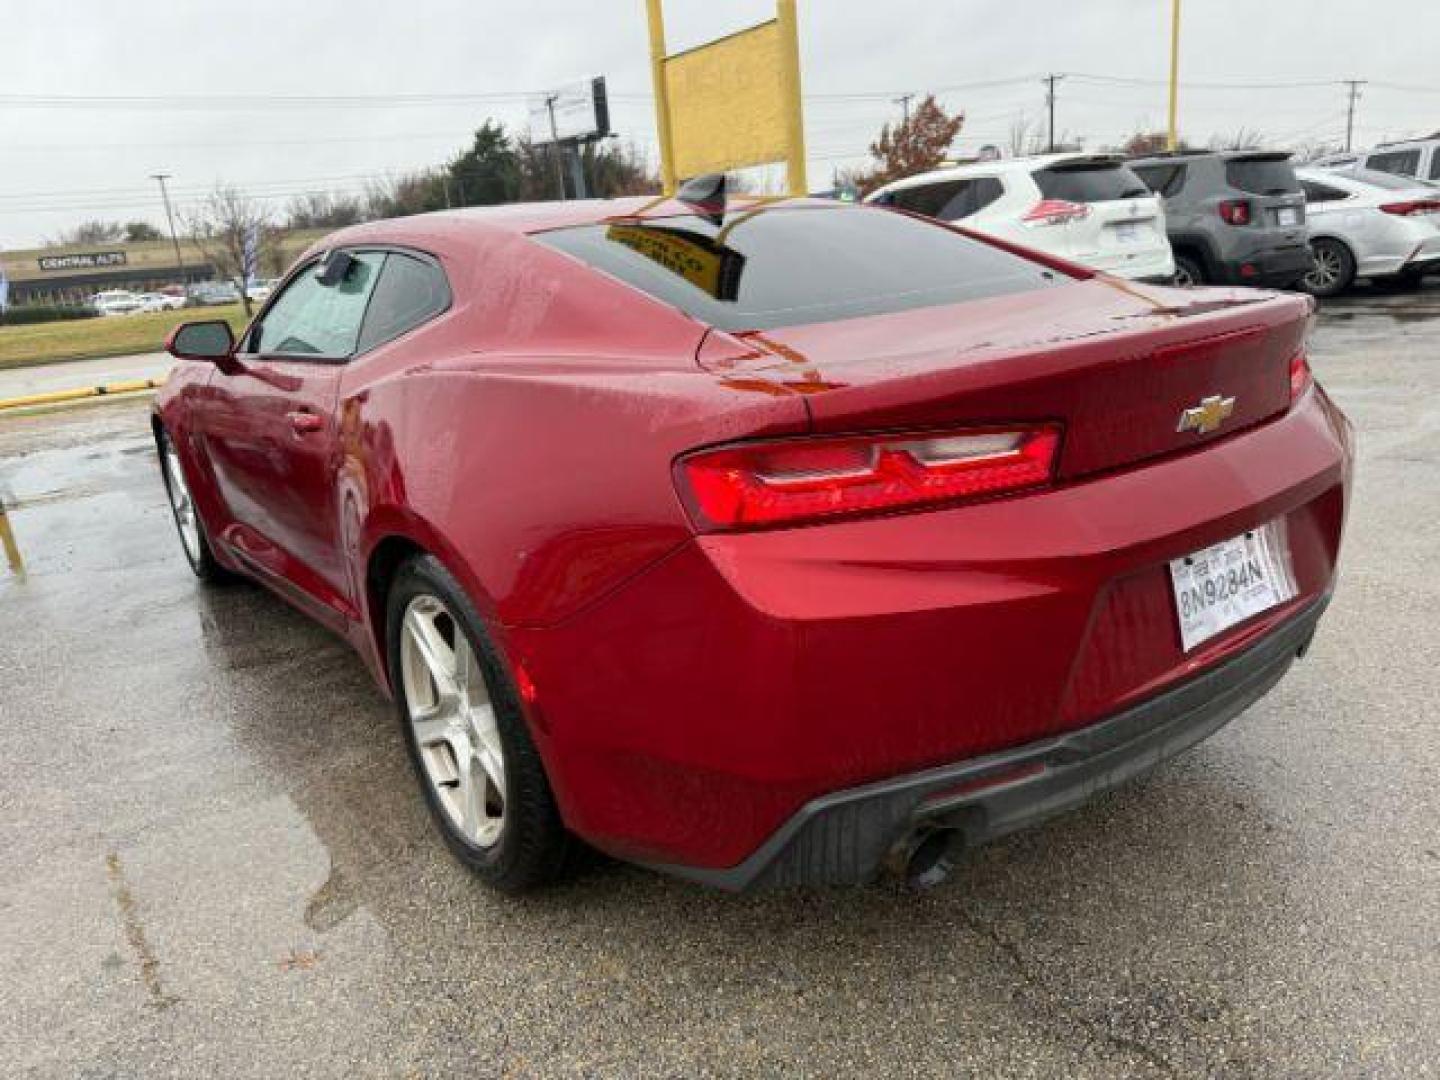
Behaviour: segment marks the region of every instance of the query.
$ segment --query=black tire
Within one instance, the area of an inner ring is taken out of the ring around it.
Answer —
[[[1331,298],[1344,292],[1354,283],[1356,272],[1355,258],[1346,244],[1332,238],[1318,238],[1311,243],[1316,266],[1302,279],[1301,287],[1304,291],[1318,298]]]
[[[522,892],[558,880],[569,868],[574,841],[564,826],[540,757],[530,737],[512,677],[486,631],[484,623],[461,586],[437,559],[427,555],[412,557],[397,570],[387,596],[387,654],[398,717],[415,774],[432,817],[453,854],[488,886],[507,893]],[[504,756],[504,822],[497,840],[487,848],[473,844],[454,826],[427,777],[411,720],[401,670],[401,636],[404,615],[411,602],[424,595],[438,599],[460,624],[485,679],[494,711]]]
[[[1207,279],[1202,266],[1198,261],[1189,256],[1178,254],[1175,258],[1176,271],[1175,284],[1180,286],[1201,285],[1206,283]]]
[[[167,465],[167,455],[174,449],[169,434],[164,428],[157,428],[156,432],[158,460],[168,502],[186,560],[196,577],[208,584],[222,584],[232,582],[235,576],[216,561],[204,524],[191,503],[196,545],[193,552],[185,537],[185,528],[170,469]],[[187,499],[189,496],[189,483],[183,479],[183,461],[177,457],[178,467],[182,469],[182,480],[185,484]]]

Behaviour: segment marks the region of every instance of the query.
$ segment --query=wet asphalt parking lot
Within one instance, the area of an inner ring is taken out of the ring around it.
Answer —
[[[1264,701],[1198,749],[1080,812],[965,856],[951,884],[920,894],[887,883],[863,890],[729,896],[606,862],[546,894],[505,900],[480,889],[446,853],[428,823],[391,711],[347,648],[258,587],[200,588],[185,567],[154,466],[143,401],[0,419],[0,483],[28,568],[0,583],[0,1076],[616,1075],[1413,1076],[1440,1072],[1440,389],[1440,280],[1418,296],[1366,293],[1327,305],[1314,344],[1313,366],[1359,429],[1358,479],[1339,591],[1309,657]]]

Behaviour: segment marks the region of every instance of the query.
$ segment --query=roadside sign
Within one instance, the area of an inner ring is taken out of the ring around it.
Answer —
[[[666,55],[661,0],[648,0],[652,66],[665,193],[673,194],[678,182],[702,175],[781,161],[786,162],[788,192],[805,195],[807,188],[795,7],[795,0],[776,0],[776,18],[701,46],[672,55]]]
[[[529,130],[532,143],[545,146],[553,142],[588,141],[606,137],[610,134],[608,103],[605,78],[601,76],[563,87],[554,93],[532,98],[528,105]]]

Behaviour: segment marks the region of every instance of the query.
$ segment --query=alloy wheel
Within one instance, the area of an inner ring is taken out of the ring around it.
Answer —
[[[178,454],[172,442],[167,436],[164,441],[163,459],[167,482],[167,491],[181,539],[192,564],[198,564],[201,558],[201,546],[198,522],[192,497],[185,480]]]
[[[1335,288],[1342,279],[1344,271],[1343,261],[1339,251],[1329,246],[1322,245],[1313,249],[1313,268],[1305,278],[1306,285],[1317,291],[1327,291]]]
[[[419,595],[409,603],[402,618],[400,637],[401,676],[407,713],[426,780],[453,827],[471,844],[486,849],[495,845],[504,830],[506,801],[505,757],[490,691],[473,649],[456,618],[441,600],[431,595]]]

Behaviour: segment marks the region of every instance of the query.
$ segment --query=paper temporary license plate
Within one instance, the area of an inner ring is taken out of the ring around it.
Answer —
[[[1300,213],[1298,209],[1291,207],[1292,208],[1281,208],[1278,212],[1278,224],[1281,226],[1297,226],[1300,222]]]
[[[1297,593],[1282,524],[1272,522],[1246,533],[1195,552],[1169,564],[1183,650],[1187,652],[1246,619],[1293,598]]]

